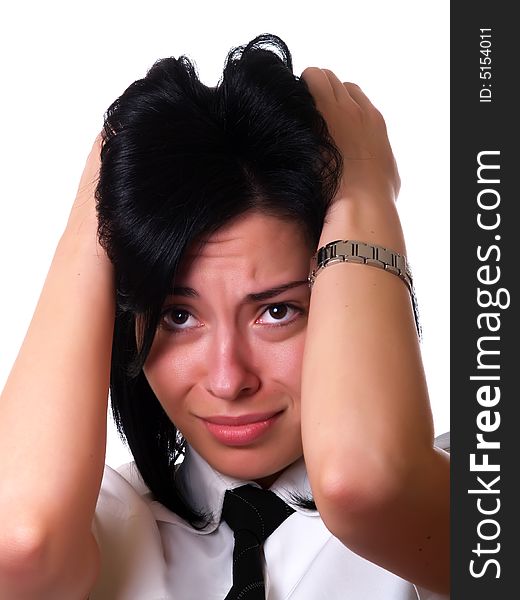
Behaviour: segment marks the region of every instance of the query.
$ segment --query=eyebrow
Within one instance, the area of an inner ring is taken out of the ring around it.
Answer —
[[[290,289],[304,285],[308,285],[308,279],[303,280],[298,280],[290,282],[259,292],[247,294],[245,298],[245,302],[258,302],[273,298]],[[185,286],[176,286],[173,290],[173,295],[195,298],[200,297],[200,294],[193,288]]]

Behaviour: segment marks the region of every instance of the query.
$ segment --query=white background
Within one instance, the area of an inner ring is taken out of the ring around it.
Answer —
[[[415,280],[424,335],[422,350],[437,435],[449,430],[449,2],[445,0],[429,3],[406,0],[382,0],[246,1],[184,2],[152,0],[142,1],[34,2],[12,3],[0,13],[0,111],[2,139],[0,145],[0,388],[4,383],[27,328],[58,239],[65,224],[88,151],[102,124],[103,113],[131,82],[143,76],[156,59],[185,54],[195,61],[203,83],[216,85],[229,49],[265,32],[278,34],[291,49],[296,75],[307,66],[329,67],[343,80],[358,83],[384,115],[403,183],[398,203]],[[110,424],[106,463],[115,467],[131,458]]]

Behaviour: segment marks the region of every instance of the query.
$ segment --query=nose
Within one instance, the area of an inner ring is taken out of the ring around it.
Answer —
[[[229,332],[218,332],[211,343],[211,347],[207,357],[207,367],[206,388],[213,396],[227,400],[232,400],[253,394],[260,388],[260,378],[254,367],[251,353],[247,343],[237,331]]]

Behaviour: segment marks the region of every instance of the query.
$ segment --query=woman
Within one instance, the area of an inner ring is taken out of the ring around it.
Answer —
[[[384,121],[357,85],[341,82],[330,70],[311,68],[294,78],[289,50],[278,37],[262,36],[229,54],[221,82],[213,90],[201,84],[187,58],[159,60],[143,80],[134,83],[107,111],[103,137],[95,141],[30,328],[2,395],[0,429],[2,482],[8,481],[0,497],[0,518],[7,524],[0,539],[0,588],[7,598],[224,598],[235,582],[234,537],[229,519],[220,520],[226,493],[247,483],[272,491],[289,505],[288,518],[261,542],[265,574],[255,591],[270,598],[438,598],[448,590],[449,465],[446,453],[434,447],[431,415],[418,344],[411,280],[404,268],[405,244],[395,204],[400,184]],[[135,456],[135,464],[120,473],[103,468],[109,379],[115,417]],[[323,258],[374,251],[404,272]],[[326,245],[338,240],[357,240],[353,244]]]

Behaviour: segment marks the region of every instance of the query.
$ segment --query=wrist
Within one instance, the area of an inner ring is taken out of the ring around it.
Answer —
[[[328,210],[319,241],[318,248],[338,239],[353,239],[384,246],[404,255],[406,254],[405,242],[400,221],[395,203],[389,198],[376,200],[372,195],[363,197],[359,196],[354,197],[348,196],[337,197]]]
[[[320,248],[311,260],[311,267],[308,279],[311,289],[317,277],[326,267],[340,263],[348,263],[361,264],[381,269],[399,277],[405,284],[409,291],[412,304],[417,332],[420,338],[421,332],[417,303],[411,272],[405,255],[399,253],[392,249],[358,240],[348,239],[331,241]]]

